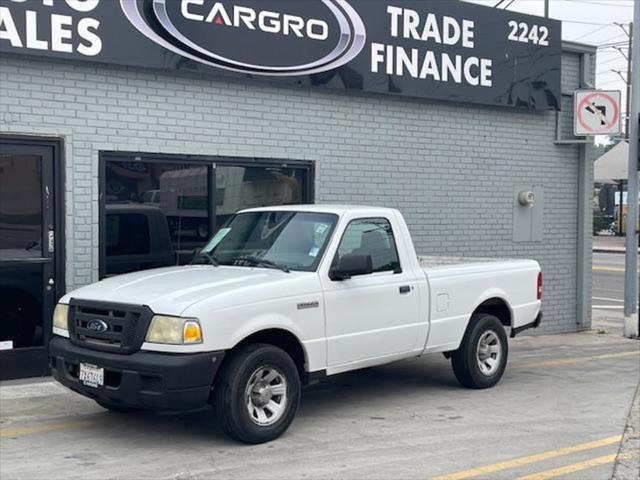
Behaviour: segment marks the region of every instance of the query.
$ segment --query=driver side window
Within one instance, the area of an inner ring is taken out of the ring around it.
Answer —
[[[391,271],[400,272],[400,264],[392,229],[388,220],[384,218],[364,218],[350,221],[343,235],[333,262],[334,266],[338,263],[339,259],[346,255],[371,255],[373,272]]]

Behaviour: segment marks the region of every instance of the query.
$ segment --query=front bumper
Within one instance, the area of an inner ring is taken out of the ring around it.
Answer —
[[[172,354],[141,351],[130,354],[118,354],[88,349],[72,344],[69,339],[55,336],[50,343],[51,367],[54,378],[63,385],[85,396],[111,404],[157,410],[184,410],[202,407],[207,404],[214,379],[225,352],[214,352],[183,354]],[[104,386],[96,388],[86,386],[78,380],[79,363],[83,362],[104,368]]]

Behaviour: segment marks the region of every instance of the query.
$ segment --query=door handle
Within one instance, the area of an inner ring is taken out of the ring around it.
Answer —
[[[402,294],[406,294],[410,292],[411,291],[411,287],[408,285],[404,285],[399,287],[399,293]]]

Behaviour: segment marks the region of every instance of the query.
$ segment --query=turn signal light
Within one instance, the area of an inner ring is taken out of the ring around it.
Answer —
[[[202,336],[201,329],[199,323],[192,321],[186,321],[184,325],[183,332],[183,343],[187,344],[192,343],[202,343]]]

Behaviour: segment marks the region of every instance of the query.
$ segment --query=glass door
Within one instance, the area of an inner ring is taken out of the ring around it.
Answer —
[[[55,238],[54,154],[53,147],[4,143],[0,147],[0,380],[48,374],[47,344],[50,337],[52,311],[56,301]]]

